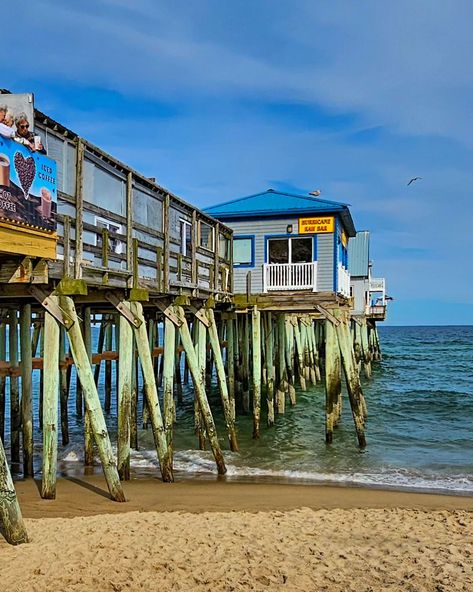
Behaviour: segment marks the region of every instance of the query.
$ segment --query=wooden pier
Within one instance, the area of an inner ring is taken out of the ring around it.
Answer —
[[[76,415],[84,417],[84,465],[91,465],[97,451],[112,501],[125,502],[122,481],[130,479],[130,449],[138,447],[138,409],[143,408],[143,422],[151,427],[162,481],[173,482],[173,430],[184,379],[193,382],[196,447],[212,449],[218,474],[226,474],[226,464],[208,395],[213,376],[218,385],[229,451],[239,451],[238,414],[252,414],[254,438],[283,417],[287,405],[296,405],[296,389],[324,381],[326,390],[326,443],[331,444],[342,409],[342,374],[345,380],[358,446],[364,448],[367,411],[360,381],[360,364],[369,377],[372,362],[380,357],[379,341],[373,320],[352,318],[350,297],[344,284],[342,290],[253,293],[234,293],[233,228],[190,205],[155,182],[122,163],[38,111],[35,124],[57,166],[57,207],[55,231],[36,228],[13,219],[0,219],[0,518],[9,542],[16,544],[27,540],[2,441],[9,437],[10,464],[26,478],[42,472],[41,497],[52,500],[56,494],[58,436],[64,446],[69,442],[68,401],[74,396]],[[116,456],[104,418],[115,396],[117,409]],[[34,429],[42,432],[42,465],[34,467],[33,456]],[[10,434],[5,433],[5,396],[10,396]],[[40,371],[40,390],[33,391],[32,371]],[[39,426],[33,422],[33,401],[39,399]],[[98,383],[103,372],[105,392],[99,394]],[[93,327],[98,331],[97,348],[93,348]],[[71,372],[77,374],[76,389],[72,388]],[[261,425],[263,408],[268,425]]]

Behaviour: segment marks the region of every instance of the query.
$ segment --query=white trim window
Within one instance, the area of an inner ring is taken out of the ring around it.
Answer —
[[[199,246],[208,250],[213,251],[214,249],[214,228],[209,224],[201,220],[199,223]]]
[[[185,219],[180,218],[180,253],[184,256],[191,257],[192,230],[192,223]]]
[[[95,215],[95,225],[97,230],[106,229],[110,232],[116,234],[123,234],[123,226],[117,223]],[[110,252],[117,254],[122,254],[124,251],[124,243],[119,239],[113,236],[109,236],[109,246]],[[102,235],[99,231],[95,236],[95,245],[100,248],[102,248]]]

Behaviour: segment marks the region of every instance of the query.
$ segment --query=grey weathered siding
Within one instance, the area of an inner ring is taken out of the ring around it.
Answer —
[[[274,219],[239,221],[229,221],[225,224],[234,230],[234,236],[245,235],[255,235],[255,268],[234,267],[234,293],[246,293],[246,278],[249,271],[251,271],[251,277],[252,293],[262,293],[262,266],[265,261],[265,236],[270,235],[287,235],[287,226],[292,223],[294,231],[292,236],[298,236],[298,218],[291,217],[286,219]],[[317,287],[318,291],[333,291],[333,259],[334,251],[333,234],[320,234],[316,237],[318,268]]]
[[[319,234],[317,237],[317,258],[318,262],[317,269],[317,291],[334,291],[334,233],[329,234]]]
[[[353,312],[356,314],[364,314],[367,301],[367,294],[369,287],[369,280],[362,278],[354,278],[352,277],[350,282],[353,299]]]

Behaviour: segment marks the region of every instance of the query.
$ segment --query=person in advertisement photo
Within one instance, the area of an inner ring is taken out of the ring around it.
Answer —
[[[36,135],[30,131],[30,125],[26,113],[21,113],[16,116],[15,121],[16,131],[12,138],[17,142],[28,147],[32,151],[36,151],[46,155],[46,151],[43,146],[40,136]]]

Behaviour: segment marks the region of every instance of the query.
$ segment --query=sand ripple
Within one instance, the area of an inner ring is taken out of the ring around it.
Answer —
[[[444,592],[473,590],[473,514],[463,511],[428,511],[397,509],[314,510],[304,508],[286,512],[233,513],[136,512],[71,518],[27,519],[27,526],[32,543],[13,548],[0,540],[0,563],[1,589],[11,591],[83,591],[94,590],[120,592],[137,590],[182,591],[242,591],[246,590],[356,592]]]

